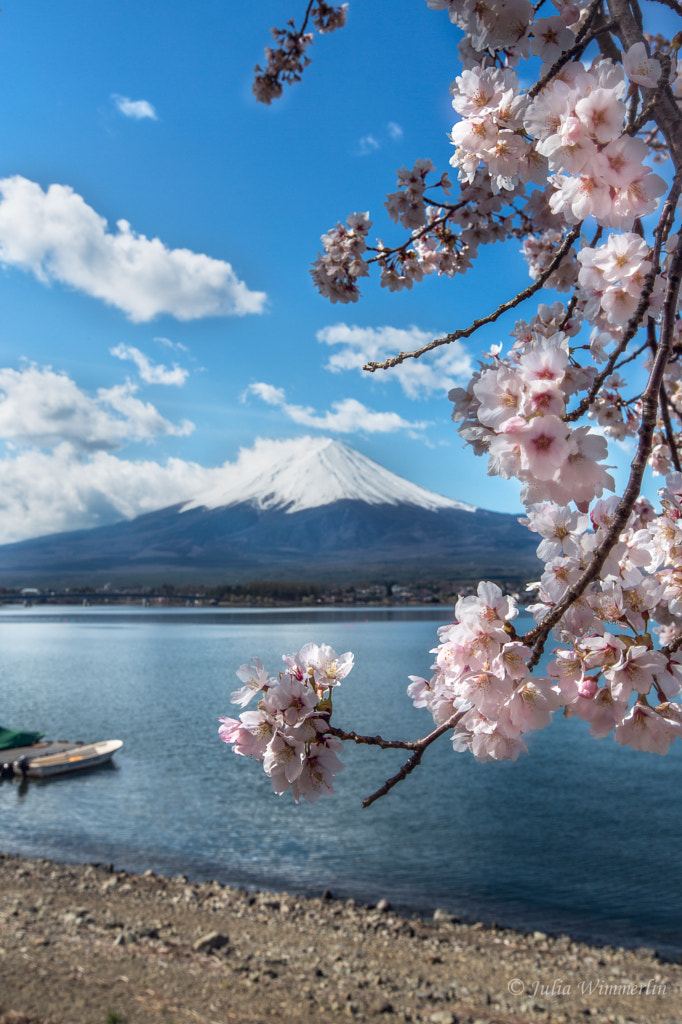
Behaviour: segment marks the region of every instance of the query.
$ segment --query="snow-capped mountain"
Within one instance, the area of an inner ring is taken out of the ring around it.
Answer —
[[[289,513],[320,507],[344,500],[357,500],[372,505],[411,505],[428,510],[451,509],[474,512],[475,506],[441,496],[411,483],[341,442],[323,437],[275,441],[257,441],[253,448],[241,451],[238,460],[224,468],[224,477],[218,485],[182,505],[181,512],[199,508],[216,509],[247,503],[259,509],[279,509]]]
[[[55,534],[0,547],[0,583],[10,586],[39,586],[48,583],[101,585],[109,580],[126,585],[167,582],[232,583],[259,580],[328,583],[435,580],[472,581],[483,578],[503,581],[535,577],[539,567],[535,554],[537,537],[520,525],[514,516],[486,511],[433,493],[397,476],[341,442],[306,438],[294,441],[262,442],[212,474],[212,487],[194,498],[127,521],[69,533]]]

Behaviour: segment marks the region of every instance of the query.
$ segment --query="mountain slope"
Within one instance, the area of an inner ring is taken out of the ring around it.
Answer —
[[[339,583],[370,580],[499,579],[536,575],[538,564],[534,554],[537,539],[510,515],[488,512],[428,492],[405,481],[339,442],[299,447],[299,461],[292,460],[290,449],[268,469],[256,455],[250,478],[236,472],[222,486],[196,499],[109,526],[48,536],[0,547],[0,583],[12,586],[38,585],[57,581],[68,583],[242,582],[259,579]],[[355,497],[367,487],[371,497]]]
[[[401,478],[343,443],[322,437],[316,438],[306,437],[276,442],[257,442],[252,449],[242,451],[236,463],[227,468],[220,484],[183,505],[182,511],[198,508],[217,509],[248,502],[261,509],[278,509],[292,513],[344,500],[358,500],[369,504],[386,505],[408,504],[427,509],[447,508],[474,511],[474,506],[438,495]]]

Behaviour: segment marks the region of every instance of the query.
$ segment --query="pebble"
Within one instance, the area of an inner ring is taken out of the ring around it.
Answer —
[[[304,1022],[308,1024],[383,1024],[529,1024],[533,1021],[555,1024],[672,1024],[682,1019],[682,967],[657,960],[653,950],[593,948],[564,936],[554,939],[542,932],[523,934],[499,927],[462,924],[455,914],[439,907],[429,919],[399,917],[384,897],[373,908],[334,898],[328,890],[315,900],[276,892],[250,893],[213,882],[197,883],[154,875],[136,876],[106,869],[34,863],[0,855],[0,938],[3,985],[0,995],[0,1022],[8,1008],[18,1019],[47,1019],[53,1006],[63,1004],[77,976],[88,1006],[87,1020],[104,1021],[111,1009],[130,1021],[157,1024],[190,1019]],[[653,978],[667,986],[664,997],[581,996],[580,985],[598,979],[644,983]],[[110,988],[99,987],[108,958],[115,965],[113,977],[129,977],[130,1002],[112,1006]],[[533,984],[550,985],[557,977],[572,987],[570,996],[533,995]],[[16,983],[29,958],[37,984]],[[174,1010],[162,1020],[159,997],[144,994],[158,992]]]

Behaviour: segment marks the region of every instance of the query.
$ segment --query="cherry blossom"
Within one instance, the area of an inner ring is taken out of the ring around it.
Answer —
[[[483,461],[488,474],[521,481],[522,521],[538,538],[539,577],[527,585],[534,627],[517,634],[518,601],[490,580],[457,600],[452,621],[438,630],[430,678],[409,675],[408,696],[435,726],[418,742],[359,736],[333,725],[332,693],[353,665],[353,657],[313,643],[284,658],[285,671],[272,678],[257,658],[237,671],[243,685],[231,695],[242,709],[259,693],[258,709],[221,720],[220,735],[235,752],[260,760],[275,790],[310,800],[330,792],[343,740],[411,751],[404,768],[364,802],[369,803],[388,791],[418,764],[427,745],[448,734],[453,750],[483,761],[514,760],[532,746],[531,732],[548,727],[555,712],[589,723],[591,735],[663,755],[682,732],[682,322],[679,299],[682,259],[678,214],[682,182],[682,66],[674,45],[655,34],[649,11],[623,16],[621,0],[609,0],[603,9],[583,0],[552,0],[556,14],[526,0],[425,0],[432,12],[445,12],[461,38],[450,96],[456,119],[449,136],[451,177],[425,158],[397,171],[397,185],[384,202],[386,218],[404,234],[395,244],[370,238],[370,212],[353,214],[325,233],[311,276],[320,293],[333,302],[357,302],[360,282],[377,265],[380,283],[390,291],[410,290],[427,277],[454,277],[468,272],[490,244],[514,237],[526,263],[531,284],[508,301],[411,353],[402,353],[365,368],[383,370],[465,338],[536,296],[534,308],[523,308],[512,330],[500,327],[467,384],[451,390],[452,418],[462,439]],[[346,10],[313,0],[300,29],[275,30],[266,70],[257,69],[255,95],[268,102],[308,64],[307,18],[321,33],[343,25]],[[632,468],[623,494],[616,494],[609,463],[609,441],[632,445]],[[639,496],[646,471],[666,475],[658,507]],[[531,54],[543,63],[539,74],[523,65]],[[670,159],[669,168],[657,175],[652,166]]]

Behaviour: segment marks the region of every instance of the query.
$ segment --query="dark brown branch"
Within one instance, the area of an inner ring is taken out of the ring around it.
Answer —
[[[671,460],[676,471],[678,472],[682,471],[673,428],[670,415],[669,403],[666,390],[663,382],[662,382],[659,396],[661,416],[664,426],[666,439],[670,452]]]
[[[456,713],[445,723],[421,740],[415,742],[413,754],[397,773],[389,779],[374,793],[362,801],[363,808],[368,807],[378,799],[385,795],[408,775],[418,766],[425,751],[436,739],[455,726],[466,712],[461,711]]]
[[[671,460],[676,471],[680,471],[681,469],[675,436],[670,414],[670,403],[664,382],[662,380],[659,397],[660,414],[663,423],[666,440],[670,453]],[[656,329],[654,320],[650,316],[647,326],[647,344],[655,358],[657,348]]]
[[[639,115],[627,129],[627,134],[634,136],[652,117],[653,112],[669,82],[672,67],[669,55],[665,54],[660,54],[660,61],[662,68],[660,79],[652,93],[648,98]]]
[[[633,361],[637,359],[648,346],[648,343],[644,343],[646,344],[641,345],[637,350],[616,364],[615,369],[620,370],[624,366]]]
[[[667,656],[674,653],[682,647],[682,634],[680,634],[672,641],[667,645],[661,648],[661,653]]]
[[[612,524],[604,540],[592,555],[589,566],[574,585],[570,587],[555,607],[522,640],[531,647],[533,652],[528,664],[531,669],[537,665],[551,630],[598,576],[609,554],[619,539],[641,490],[641,483],[652,448],[657,416],[659,397],[664,371],[672,350],[676,310],[682,276],[682,236],[679,237],[669,272],[668,285],[663,310],[662,323],[658,350],[643,397],[641,421],[637,451],[633,461],[628,483],[614,516]]]
[[[407,241],[398,246],[391,249],[385,248],[381,250],[375,247],[368,246],[368,251],[378,252],[380,255],[365,261],[369,264],[373,263],[391,256],[399,252],[403,252],[416,240],[433,230],[436,226],[447,223],[453,213],[463,208],[469,204],[470,200],[463,200],[455,204],[449,204],[439,203],[438,206],[446,211],[443,215],[425,224],[422,228],[415,230]],[[438,187],[438,182],[433,185],[428,187]]]
[[[380,735],[372,736],[360,735],[353,731],[345,731],[341,729],[330,725],[329,730],[331,734],[344,741],[351,741],[357,744],[371,745],[375,745],[385,749],[395,748],[404,749],[416,749],[422,741],[394,740],[384,740]]]
[[[309,0],[309,1],[301,28],[296,34],[297,38],[301,38],[304,34],[307,26],[311,11],[314,5],[315,0]]]
[[[654,105],[653,116],[666,141],[677,172],[682,168],[682,114],[668,83]],[[606,0],[612,20],[617,23],[616,31],[625,52],[637,43],[645,42],[644,35],[632,11],[628,0]],[[650,96],[656,91],[645,87],[640,87],[646,105]]]
[[[495,311],[487,316],[474,321],[468,328],[455,331],[442,338],[434,340],[420,349],[407,353],[401,353],[382,362],[370,362],[362,368],[372,373],[378,369],[386,369],[400,364],[409,358],[418,358],[427,352],[460,339],[470,336],[481,327],[489,323],[493,323],[504,313],[520,304],[541,289],[569,251],[573,243],[579,235],[581,224],[576,224],[566,236],[548,266],[534,283],[519,293],[512,299],[504,303]]]

